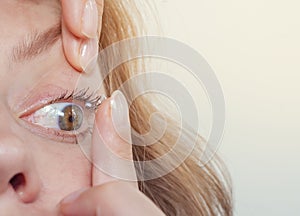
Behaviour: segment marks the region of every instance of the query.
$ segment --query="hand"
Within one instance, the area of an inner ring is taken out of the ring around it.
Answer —
[[[138,189],[136,177],[133,161],[128,105],[124,96],[120,91],[116,91],[111,98],[103,102],[96,114],[96,117],[92,143],[92,156],[93,160],[92,181],[92,187],[75,192],[63,200],[60,204],[60,214],[67,216],[72,216],[116,215],[121,216],[125,215],[132,216],[138,215],[151,216],[161,216],[165,214],[148,198],[141,192]]]
[[[82,71],[95,56],[97,56],[98,50],[98,40],[101,30],[101,22],[103,11],[104,0],[61,0],[62,8],[62,36],[63,44],[65,55],[70,64],[77,70]]]

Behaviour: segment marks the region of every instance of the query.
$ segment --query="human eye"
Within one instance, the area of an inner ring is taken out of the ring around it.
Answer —
[[[86,136],[91,133],[94,120],[94,113],[97,108],[105,98],[104,96],[98,96],[94,93],[88,93],[87,94],[88,90],[82,90],[69,93],[65,93],[54,99],[47,104],[24,115],[20,117],[29,123],[37,129],[39,129],[40,135],[47,136],[51,139],[64,142],[71,143],[78,143],[77,137],[82,136]]]
[[[34,113],[27,117],[27,120],[34,124],[49,128],[66,131],[72,131],[79,130],[82,126],[85,113],[84,112],[83,108],[79,105],[75,103],[67,102],[62,102],[60,103],[56,103],[50,104],[34,112]]]

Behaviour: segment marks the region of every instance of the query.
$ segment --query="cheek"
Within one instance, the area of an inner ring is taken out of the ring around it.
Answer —
[[[39,151],[37,151],[35,156],[36,160],[35,162],[37,171],[38,172],[42,182],[42,190],[41,194],[48,203],[57,203],[68,194],[84,187],[87,187],[91,185],[91,164],[85,156],[81,150],[78,145],[57,143],[49,143],[44,145],[39,145]]]

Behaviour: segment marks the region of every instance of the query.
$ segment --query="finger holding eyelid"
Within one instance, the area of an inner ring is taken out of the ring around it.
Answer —
[[[70,65],[78,71],[82,71],[97,57],[98,53],[98,39],[82,39],[78,38],[71,34],[68,29],[64,27],[65,23],[63,21],[62,26],[62,36],[64,52],[66,58]]]
[[[92,142],[92,158],[93,162],[92,179],[92,186],[101,185],[108,182],[115,181],[124,181],[138,189],[137,179],[133,161],[133,157],[130,125],[128,105],[124,96],[119,90],[113,93],[111,98],[103,102],[97,111],[93,135]]]
[[[83,71],[91,62],[91,61],[97,57],[98,49],[98,39],[100,36],[104,2],[103,0],[71,0],[73,1],[65,0],[61,0],[62,8],[62,30],[63,44],[65,55],[68,61],[72,67],[79,71]]]
[[[99,25],[103,12],[103,0],[99,0],[95,1],[96,0],[61,0],[62,6],[62,17],[66,24],[65,27],[69,29],[71,33],[78,37],[83,38],[94,38],[99,37],[98,33],[100,28]]]
[[[79,63],[79,53],[81,40],[80,38],[76,38],[65,26],[65,22],[63,20],[62,23],[62,39],[63,43],[64,53],[69,64],[77,70],[80,71],[82,71],[82,69]]]

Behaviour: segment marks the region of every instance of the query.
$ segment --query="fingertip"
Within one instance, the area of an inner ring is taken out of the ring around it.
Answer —
[[[115,154],[120,157],[128,160],[132,160],[132,151],[131,128],[129,116],[129,110],[126,98],[122,92],[117,89],[111,96],[111,97],[103,102],[99,108],[96,114],[96,118],[94,131],[96,136],[94,141],[96,141],[95,145],[97,145],[97,138],[101,139],[108,148]]]
[[[82,11],[82,6],[83,2],[82,0],[78,1],[61,0],[62,8],[62,19],[64,23],[66,28],[68,28],[71,33],[79,37],[82,36],[78,27],[78,23],[80,23],[80,19]]]
[[[131,139],[131,126],[129,116],[129,109],[127,101],[124,95],[121,91],[117,90],[112,95],[111,104],[111,114],[113,127],[115,131],[120,138],[127,143],[131,144],[132,140]]]
[[[70,65],[78,71],[82,71],[82,68],[80,64],[80,60],[79,56],[81,43],[82,40],[80,38],[76,38],[66,27],[66,24],[63,20],[62,25],[62,42],[65,56]]]
[[[61,0],[62,8],[62,33],[63,47],[66,58],[72,67],[81,72],[87,68],[89,64],[93,63],[97,59],[99,46],[98,44],[99,42],[100,30],[98,30],[103,11],[103,0],[97,0],[97,4],[95,0],[78,0],[74,1],[66,0]],[[101,13],[101,16],[98,12],[98,9]]]
[[[102,0],[101,0],[100,5],[98,0],[97,1],[93,0],[61,0],[62,6],[62,17],[66,24],[66,26],[70,31],[73,34],[77,37],[85,39],[93,39],[99,37],[98,31],[100,22],[103,12],[103,4]]]
[[[73,35],[66,27],[64,21],[62,24],[62,33],[63,47],[66,58],[70,65],[78,71],[82,72],[83,71],[87,68],[88,68],[90,64],[94,64],[97,60],[98,54],[98,39],[81,39]]]
[[[72,202],[65,205],[61,207],[61,213],[66,216],[70,215],[74,216],[81,215],[131,215],[148,215],[154,216],[152,215],[160,216],[164,215],[162,211],[147,197],[141,192],[135,188],[131,187],[130,185],[125,182],[121,181],[115,181],[104,184],[100,186],[94,187],[82,193]],[[135,206],[131,207],[133,203]]]
[[[95,0],[86,0],[86,1],[83,7],[81,23],[81,33],[87,37],[88,38],[96,38],[98,34],[98,32],[97,34],[99,20],[98,13],[97,5]]]
[[[107,182],[116,180],[127,181],[134,184],[137,187],[136,179],[137,180],[134,164],[132,151],[131,134],[128,107],[125,96],[120,91],[116,91],[112,96],[102,104],[97,112],[96,117],[92,145],[93,177],[93,181],[92,185],[100,185]],[[117,109],[117,114],[113,117],[113,109]],[[112,118],[116,118],[115,125]],[[115,129],[119,127],[119,131]]]
[[[67,196],[62,200],[61,201],[57,206],[57,207],[59,211],[60,215],[69,216],[67,215],[72,215],[74,216],[77,211],[76,210],[76,206],[78,206],[78,201],[82,195],[83,194],[90,189],[90,187],[86,187],[72,193]],[[80,200],[79,203],[81,203]]]
[[[74,202],[74,201],[80,197],[82,193],[83,193],[89,189],[89,187],[85,187],[87,188],[83,188],[70,194],[62,200],[60,204],[63,205],[67,205]]]
[[[81,31],[81,22],[84,4],[86,0],[71,0],[73,1],[67,0],[61,0],[62,8],[62,16],[66,26],[72,34],[76,35],[78,37],[84,37],[84,36]]]
[[[92,138],[92,161],[93,165],[92,172],[92,186],[102,185],[103,184],[109,182],[113,180],[111,176],[106,174],[102,169],[101,164],[102,164],[102,160],[105,160],[102,155],[103,150],[101,149],[107,149],[102,146],[103,144],[104,146],[104,139],[105,135],[102,134],[107,131],[106,130],[106,125],[110,124],[109,123],[110,109],[110,99],[105,99],[107,100],[103,101],[99,107],[96,112]],[[99,132],[102,131],[102,133]]]

